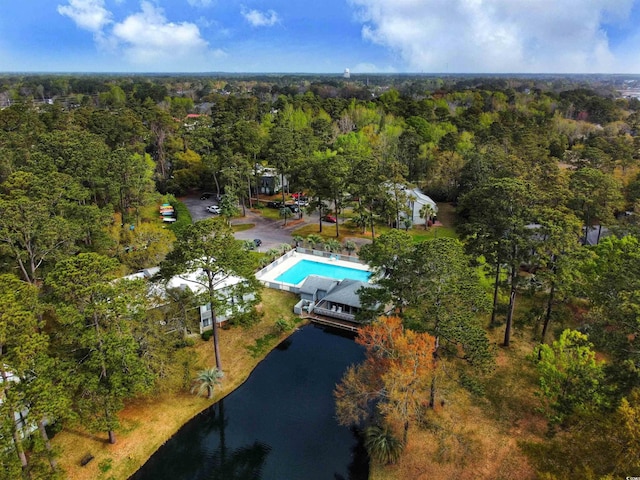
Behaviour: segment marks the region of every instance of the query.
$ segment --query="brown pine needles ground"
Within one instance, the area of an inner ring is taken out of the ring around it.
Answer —
[[[80,428],[66,428],[53,438],[54,447],[63,451],[59,463],[66,472],[68,478],[75,480],[94,480],[107,479],[124,480],[134,473],[153,453],[189,420],[243,383],[255,367],[270,350],[265,348],[259,357],[253,357],[247,347],[255,345],[256,340],[277,332],[274,322],[279,318],[293,319],[293,306],[298,299],[293,294],[265,289],[260,309],[265,313],[259,323],[249,328],[234,327],[221,330],[220,340],[221,354],[225,375],[222,385],[216,390],[214,399],[210,400],[184,392],[174,393],[170,391],[162,392],[129,403],[119,416],[122,426],[116,433],[117,441],[115,445],[108,444],[106,433],[91,434]],[[193,376],[201,369],[214,365],[212,341],[204,342],[198,338],[192,352],[196,359]],[[88,454],[94,455],[94,459],[83,468],[80,464],[81,459]],[[287,334],[279,334],[269,343],[272,349]],[[178,385],[181,381],[179,372],[169,383],[168,387]]]
[[[400,460],[396,465],[386,466],[372,463],[370,480],[448,480],[453,478],[465,480],[537,479],[534,467],[520,448],[521,442],[543,442],[547,422],[535,411],[538,404],[534,392],[536,385],[536,377],[533,366],[527,358],[535,344],[529,341],[530,332],[519,330],[508,349],[498,347],[495,369],[483,381],[485,396],[477,397],[450,381],[441,382],[439,400],[445,400],[443,407],[439,402],[435,411],[428,414],[423,428],[413,426],[409,432],[408,443]],[[498,327],[490,336],[498,346],[504,331]]]

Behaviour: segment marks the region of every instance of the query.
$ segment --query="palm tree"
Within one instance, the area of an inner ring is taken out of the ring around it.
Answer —
[[[348,253],[350,256],[356,250],[357,246],[355,242],[351,240],[347,240],[344,244],[344,248]]]
[[[316,245],[322,244],[324,239],[320,236],[316,234],[311,234],[307,236],[307,241],[311,248],[314,249]]]
[[[420,208],[419,213],[420,217],[425,219],[425,230],[426,230],[429,222],[435,213],[435,210],[432,205],[428,204],[425,204]]]
[[[341,243],[337,240],[335,239],[331,239],[326,242],[325,246],[325,250],[327,250],[334,253],[338,253],[341,251],[342,247]]]
[[[215,386],[221,384],[220,379],[225,375],[222,371],[215,367],[210,368],[200,372],[194,381],[195,383],[191,390],[192,394],[196,391],[197,395],[202,395],[207,391],[207,398],[212,399]]]
[[[266,267],[267,265],[271,263],[272,259],[269,257],[261,257],[259,261],[259,266],[262,268]]]
[[[284,226],[288,225],[287,224],[287,218],[291,217],[293,214],[291,210],[287,207],[282,207],[279,212],[281,217],[285,218],[284,219]]]
[[[278,248],[270,248],[266,253],[271,260],[269,261],[272,261],[276,259],[277,257],[281,255],[281,250]]]
[[[287,243],[281,243],[279,248],[282,253],[283,254],[287,252],[292,249],[291,245]]]
[[[302,236],[298,235],[294,235],[292,238],[295,243],[296,247],[298,246],[302,246],[304,241],[304,239]]]
[[[364,443],[370,457],[383,464],[391,464],[397,462],[401,455],[405,445],[387,429],[376,425],[368,427],[365,431],[365,439]]]

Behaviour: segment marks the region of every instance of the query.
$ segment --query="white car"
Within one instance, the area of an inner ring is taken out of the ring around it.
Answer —
[[[207,211],[210,213],[216,214],[220,214],[221,212],[221,210],[219,206],[217,205],[212,205],[207,207]]]

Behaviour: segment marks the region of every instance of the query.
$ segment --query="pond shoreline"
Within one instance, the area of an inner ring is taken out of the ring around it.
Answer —
[[[225,364],[225,380],[211,400],[180,391],[143,398],[131,401],[119,415],[121,427],[116,433],[118,442],[112,446],[107,442],[105,433],[92,434],[75,428],[66,428],[55,436],[52,443],[63,452],[59,460],[60,466],[65,470],[67,477],[76,480],[108,479],[126,480],[142,467],[154,453],[192,419],[241,386],[270,352],[308,321],[298,321],[295,328],[278,336],[269,347],[257,357],[253,357],[246,347],[274,331],[275,320],[263,320],[248,329],[236,327],[221,331],[220,341],[221,355]],[[199,342],[193,349],[202,365],[214,365],[212,342]],[[80,461],[88,453],[95,459],[85,466],[80,466]],[[296,297],[286,299],[287,307]],[[285,298],[276,297],[276,302],[283,302]],[[264,314],[270,319],[278,316]]]
[[[364,355],[363,348],[353,341],[353,335],[343,335],[331,329],[308,325],[295,331],[288,339],[282,342],[261,361],[243,385],[189,422],[150,458],[130,480],[192,480],[196,478],[259,478],[263,479],[300,478],[301,473],[309,480],[323,480],[333,478],[334,474],[360,480],[368,480],[369,460],[362,446],[362,438],[351,429],[340,425],[336,422],[333,391],[348,366],[361,361]]]
[[[154,454],[172,438],[187,424],[192,420],[213,406],[219,401],[224,399],[243,385],[249,378],[251,374],[255,369],[268,355],[277,345],[276,345],[259,358],[259,359],[248,374],[231,388],[228,387],[218,391],[220,393],[214,395],[212,399],[203,399],[203,406],[192,415],[188,417],[184,417],[184,421],[177,425],[171,433],[145,458],[140,462],[137,468],[125,477],[122,477],[122,480],[127,480],[133,475],[139,471]],[[282,338],[278,344],[285,340],[292,333],[296,331],[294,329],[290,334]],[[120,480],[120,478],[116,476],[116,480]]]

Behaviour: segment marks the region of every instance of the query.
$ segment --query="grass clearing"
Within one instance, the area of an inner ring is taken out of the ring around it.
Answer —
[[[336,238],[335,231],[335,224],[323,223],[323,229],[320,233],[318,224],[307,224],[293,231],[292,235],[298,235],[304,238],[311,234],[315,234],[320,236],[325,240],[337,239],[338,241],[342,242],[350,238],[361,238],[371,240],[371,234],[369,229],[364,235],[360,229],[349,224],[350,223],[341,224],[339,230],[340,235]],[[410,229],[406,232],[412,236],[415,242],[420,242],[429,239],[443,237],[454,238],[458,238],[458,235],[454,229],[449,227],[439,226],[430,227],[426,230],[422,226]],[[376,237],[392,230],[392,228],[385,226],[377,226],[375,231]]]
[[[409,431],[408,442],[401,458],[397,464],[389,466],[371,464],[370,480],[448,480],[453,478],[466,480],[527,479],[535,478],[534,473],[526,457],[518,449],[517,440],[484,414],[483,409],[474,398],[461,392],[456,392],[455,403],[450,403],[443,407],[439,407],[428,418],[426,428],[411,427]]]
[[[322,227],[322,233],[319,229],[319,223],[307,224],[293,231],[291,235],[297,235],[305,238],[311,234],[319,235],[325,240],[337,239],[338,241],[342,242],[349,238],[359,238],[371,240],[371,232],[368,227],[363,234],[361,229],[349,221],[350,214],[340,214],[340,220],[346,219],[345,223],[340,223],[339,228],[339,237],[335,236],[335,224],[323,222]],[[440,237],[455,238],[460,238],[455,229],[456,219],[455,207],[449,203],[438,204],[438,217],[439,225],[425,228],[424,226],[416,226],[407,231],[413,238],[415,242],[420,242],[426,240]],[[376,237],[392,230],[392,228],[385,225],[376,225],[375,230]]]
[[[422,427],[412,426],[409,432],[408,443],[400,460],[396,465],[387,466],[371,463],[370,480],[447,480],[452,478],[473,480],[518,479],[537,479],[534,468],[520,445],[524,442],[542,442],[546,429],[546,422],[536,411],[537,401],[534,391],[538,383],[533,367],[526,357],[532,350],[534,342],[516,340],[508,349],[498,347],[495,369],[480,380],[485,392],[483,396],[476,396],[445,378],[439,388],[439,397],[446,400],[444,405],[437,404],[435,411],[428,412]],[[491,330],[491,340],[497,345],[502,340],[503,328]]]
[[[261,215],[265,218],[271,219],[274,220],[284,220],[282,216],[280,214],[280,210],[275,208],[264,208],[260,210]]]
[[[117,480],[124,480],[130,477],[156,450],[188,421],[242,384],[262,358],[267,354],[270,348],[254,358],[247,347],[255,344],[256,340],[273,334],[272,347],[286,337],[288,333],[280,333],[274,323],[280,318],[285,318],[294,324],[293,307],[298,299],[294,294],[266,289],[262,293],[262,301],[258,308],[262,315],[261,321],[248,328],[236,327],[220,329],[221,356],[225,375],[222,385],[216,390],[214,399],[210,400],[182,391],[163,391],[129,402],[119,416],[122,426],[116,433],[117,441],[116,445],[109,445],[105,433],[93,434],[79,428],[66,428],[54,437],[53,444],[63,452],[59,462],[69,478],[76,480],[91,480],[108,477]],[[212,343],[198,339],[195,346],[185,350],[194,364],[193,377],[198,370],[214,364]],[[88,453],[94,456],[94,460],[84,467],[80,466],[80,460]],[[110,465],[107,477],[100,466]],[[180,379],[169,379],[169,382],[180,383]]]
[[[239,223],[241,224],[236,224],[232,225],[232,229],[234,233],[249,230],[255,227],[255,223]]]
[[[457,232],[452,228],[441,226],[433,226],[429,227],[425,230],[420,227],[418,227],[411,229],[407,232],[412,236],[414,242],[418,243],[426,240],[430,240],[436,238],[459,238]]]
[[[533,296],[519,295],[517,299],[514,326],[510,347],[503,348],[504,324],[489,330],[489,339],[496,347],[496,358],[494,370],[479,379],[485,393],[476,397],[452,382],[444,382],[440,387],[440,394],[446,401],[444,406],[438,404],[435,411],[426,420],[425,428],[411,427],[407,446],[398,464],[389,466],[371,463],[370,480],[447,480],[453,478],[475,480],[514,479],[533,480],[538,478],[533,464],[523,446],[546,442],[547,422],[537,410],[539,401],[535,394],[538,387],[538,376],[534,365],[529,357],[537,344],[535,337],[536,326],[526,322],[527,314],[541,298]],[[504,315],[499,315],[498,321],[504,322]]]

